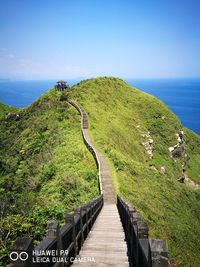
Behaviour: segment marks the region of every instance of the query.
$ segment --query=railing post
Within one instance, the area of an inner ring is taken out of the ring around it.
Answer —
[[[141,220],[138,220],[137,223],[138,235],[138,239],[148,239],[148,227],[147,223]]]
[[[103,193],[100,198],[100,204],[101,202],[100,207],[100,211],[102,207],[103,207],[104,203]]]
[[[127,204],[127,216],[128,214],[127,218],[128,220],[127,227],[128,233],[132,227],[132,217],[133,213],[137,212],[135,210],[131,205]]]
[[[89,214],[88,219],[90,222],[88,224],[88,228],[89,230],[88,231],[89,233],[92,227],[92,202],[89,202],[88,205],[88,216]]]
[[[60,234],[60,230],[59,223],[58,221],[48,221],[47,224],[46,239],[56,239],[57,241],[57,248],[58,252],[62,250],[62,242]]]
[[[137,212],[133,212],[135,213],[132,213],[132,222],[133,234],[134,234],[132,238],[134,240],[132,241],[134,245],[132,248],[135,262],[136,266],[138,266],[139,258],[139,251],[138,234],[138,227],[137,222],[141,220],[140,216]]]
[[[93,225],[95,220],[94,215],[95,210],[97,203],[96,201],[92,201],[91,204],[91,228]]]
[[[33,240],[32,238],[24,237],[18,237],[15,242],[13,246],[11,247],[10,254],[11,264],[8,265],[8,267],[34,267],[35,265],[33,262],[32,257],[33,259],[33,252],[34,248],[33,244]]]
[[[81,224],[81,247],[83,245],[84,241],[84,237],[83,224],[83,209],[81,205],[80,210],[80,218],[81,222],[80,220]]]
[[[70,212],[72,213],[67,213],[65,219],[66,223],[68,223],[72,224],[72,240],[74,247],[74,251],[75,255],[74,256],[76,257],[78,249],[77,246],[77,242],[75,228],[74,213]]]
[[[86,236],[87,236],[89,232],[89,228],[88,221],[89,220],[88,217],[88,205],[84,205],[82,208],[84,212],[85,210],[86,218]]]
[[[152,267],[168,267],[169,264],[168,259],[168,255],[166,246],[163,240],[155,239],[149,241],[150,245],[151,255]]]
[[[136,261],[134,258],[135,254],[134,256],[134,249],[135,245],[134,241],[136,240],[136,235],[135,230],[133,224],[133,215],[136,211],[135,210],[132,206],[129,205],[128,207],[129,217],[130,215],[129,231],[128,233],[130,233],[130,239],[129,237],[127,241],[129,248],[129,261],[133,264],[131,265],[135,265]]]
[[[44,238],[52,240],[56,239],[57,243],[57,249],[58,255],[59,257],[63,257],[64,256],[59,253],[63,250],[61,249],[63,249],[62,242],[60,234],[60,229],[59,222],[57,221],[49,221],[47,222],[47,226],[46,237]],[[57,263],[56,266],[63,267],[64,267],[64,263],[60,262],[61,263]]]
[[[147,223],[141,220],[140,219],[137,223],[138,234],[138,238],[139,258],[139,267],[141,263],[143,267],[144,266],[151,267],[150,253],[150,249],[148,237],[148,227]]]
[[[75,214],[78,214],[80,218],[80,228],[81,236],[80,247],[83,245],[84,241],[83,225],[83,217],[82,219],[83,215],[83,212],[82,207],[80,207],[75,210]]]
[[[59,230],[59,222],[55,221],[48,221],[47,224],[46,238],[49,239],[54,239],[58,237],[59,233],[58,234]]]

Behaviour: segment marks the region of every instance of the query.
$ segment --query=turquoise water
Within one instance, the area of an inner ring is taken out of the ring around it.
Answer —
[[[131,85],[132,85],[143,91],[153,95],[157,97],[165,103],[180,119],[183,125],[188,128],[192,129],[196,133],[200,134],[200,79],[193,80],[185,79],[180,80],[176,79],[164,80],[137,80],[131,79],[126,81]],[[50,80],[46,81],[0,81],[0,101],[6,104],[11,105],[17,107],[24,107],[32,103],[36,99],[43,93],[54,86],[56,80]],[[69,83],[71,85],[77,82],[77,80],[70,80]]]

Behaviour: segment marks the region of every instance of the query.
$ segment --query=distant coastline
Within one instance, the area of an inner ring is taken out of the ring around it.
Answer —
[[[184,126],[191,129],[198,134],[200,134],[200,79],[144,79],[146,80],[138,79],[127,79],[126,81],[131,85],[143,91],[155,96],[165,103],[179,118]],[[53,87],[56,81],[54,80],[28,81],[27,80],[21,81],[12,81],[8,79],[0,79],[0,101],[8,105],[19,107],[24,107],[31,104],[35,100],[42,94],[49,89]],[[78,80],[68,80],[69,84],[72,85],[80,81]]]

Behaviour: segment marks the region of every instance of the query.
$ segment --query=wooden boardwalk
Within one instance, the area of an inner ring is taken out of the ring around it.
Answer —
[[[81,115],[82,119],[82,131],[84,140],[87,145],[94,151],[95,157],[98,163],[99,172],[99,176],[100,190],[103,194],[104,201],[104,205],[94,225],[82,247],[78,257],[79,260],[73,264],[74,266],[81,267],[81,266],[86,267],[86,266],[91,267],[95,266],[100,267],[111,266],[122,267],[129,266],[127,252],[127,245],[125,241],[125,236],[117,208],[115,204],[115,200],[114,195],[111,177],[106,161],[103,155],[93,145],[88,129],[88,121],[86,113],[76,104],[72,101],[68,102],[77,109]]]
[[[99,167],[99,173],[101,184],[104,201],[104,204],[110,203],[114,204],[115,202],[113,189],[112,182],[109,170],[107,164],[107,163],[103,155],[99,151],[98,149],[94,148],[94,147],[91,140],[88,129],[83,129],[84,136],[88,143],[92,146],[96,153],[97,159],[98,157]]]

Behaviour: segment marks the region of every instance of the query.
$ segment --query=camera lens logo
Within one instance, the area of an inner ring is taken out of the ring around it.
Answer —
[[[24,251],[23,251],[19,253],[17,252],[11,252],[9,256],[12,261],[18,261],[16,260],[26,261],[28,258],[28,253]]]

